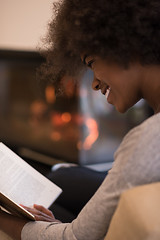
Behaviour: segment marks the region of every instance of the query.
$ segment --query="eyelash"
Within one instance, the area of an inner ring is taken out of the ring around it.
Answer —
[[[93,59],[91,60],[87,63],[87,66],[90,68],[92,68],[92,64],[93,64],[95,60]]]

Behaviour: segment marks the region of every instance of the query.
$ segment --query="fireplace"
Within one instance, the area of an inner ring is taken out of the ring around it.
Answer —
[[[78,163],[82,165],[91,164],[99,162],[113,161],[113,154],[123,137],[130,128],[135,126],[148,117],[151,113],[149,108],[145,102],[138,103],[132,110],[123,115],[117,113],[113,107],[107,104],[103,96],[99,93],[91,90],[92,73],[89,70],[82,79],[80,86],[74,85],[72,81],[68,81],[64,94],[60,97],[56,97],[54,87],[49,83],[44,89],[36,77],[36,69],[44,60],[38,53],[34,52],[4,51],[0,50],[0,140],[13,149],[18,152],[23,152],[19,150],[30,150],[52,158],[63,160],[69,162]]]

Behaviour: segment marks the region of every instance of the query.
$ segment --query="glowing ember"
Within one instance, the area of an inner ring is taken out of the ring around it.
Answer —
[[[55,90],[53,86],[47,86],[45,90],[46,101],[51,104],[52,103],[54,103],[56,99],[55,92]]]
[[[77,149],[80,150],[82,149],[82,143],[83,142],[79,141],[77,143]]]
[[[61,117],[61,114],[57,113],[53,113],[51,116],[51,122],[53,126],[60,126],[64,124]]]
[[[71,114],[67,112],[66,112],[62,114],[61,117],[63,122],[67,123],[71,121]]]
[[[59,141],[61,139],[61,135],[58,131],[54,131],[51,135],[51,139],[55,141]]]

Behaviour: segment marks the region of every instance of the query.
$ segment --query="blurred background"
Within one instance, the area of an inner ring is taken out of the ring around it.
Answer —
[[[0,37],[0,140],[22,156],[37,160],[38,159],[48,164],[52,165],[55,159],[83,165],[106,164],[112,163],[114,153],[125,134],[132,128],[152,114],[152,111],[144,101],[140,101],[129,111],[123,115],[115,111],[114,107],[108,104],[104,96],[99,92],[92,91],[91,84],[93,75],[91,71],[86,72],[81,81],[80,85],[75,85],[70,78],[67,83],[64,94],[60,97],[56,97],[54,87],[50,84],[45,86],[36,77],[36,68],[45,60],[38,54],[38,48],[41,44],[41,40],[45,35],[47,31],[47,25],[52,15],[52,1],[48,0],[13,0],[0,0],[1,5],[0,12],[0,28],[1,32]]]

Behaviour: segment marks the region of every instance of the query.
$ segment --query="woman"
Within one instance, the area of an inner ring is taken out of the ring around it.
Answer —
[[[33,223],[18,219],[1,212],[0,217],[0,227],[5,231],[16,239],[29,240],[41,239],[88,240],[88,239],[97,240],[104,239],[108,229],[110,221],[117,206],[121,193],[128,189],[140,185],[160,181],[160,152],[159,148],[160,136],[160,56],[160,46],[159,42],[160,34],[160,4],[159,0],[98,0],[65,0],[55,8],[56,18],[50,23],[49,42],[49,47],[46,54],[47,63],[41,68],[44,78],[52,78],[58,89],[61,84],[61,80],[68,76],[79,78],[84,71],[86,66],[92,69],[94,73],[94,79],[91,87],[95,90],[99,90],[105,95],[108,102],[114,105],[118,112],[124,113],[138,101],[143,97],[153,109],[155,114],[136,128],[132,129],[125,137],[115,155],[115,161],[113,167],[98,190],[82,210],[76,219],[71,223],[61,223],[55,220],[51,212],[41,206],[37,206],[33,209],[28,209],[35,215],[37,220],[43,220]],[[10,228],[6,229],[9,224]]]

